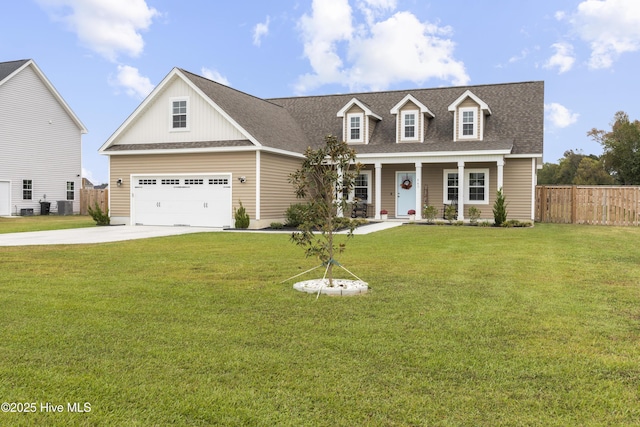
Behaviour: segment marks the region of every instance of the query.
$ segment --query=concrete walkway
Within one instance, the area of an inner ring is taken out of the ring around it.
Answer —
[[[0,234],[0,247],[5,246],[52,245],[63,244],[88,244],[120,241],[187,234],[207,232],[220,232],[225,230],[218,228],[167,226],[111,226],[109,227],[95,227],[71,229],[13,233]],[[353,234],[362,235],[400,226],[403,222],[379,222],[360,226],[355,230]],[[236,230],[240,232],[250,232],[253,230]],[[265,233],[264,229],[255,231]],[[346,231],[342,231],[338,234],[346,234]]]

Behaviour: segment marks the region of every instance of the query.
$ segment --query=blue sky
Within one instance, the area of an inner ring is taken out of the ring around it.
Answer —
[[[422,0],[289,0],[220,2],[207,0],[25,0],[4,3],[0,19],[0,61],[33,58],[90,132],[83,136],[83,167],[85,176],[95,183],[107,182],[107,160],[96,151],[173,67],[183,68],[262,98],[378,90],[403,90],[412,88],[545,80],[545,126],[544,161],[556,162],[568,148],[599,155],[602,148],[585,135],[591,128],[608,129],[616,111],[625,110],[632,119],[640,119],[640,78],[640,0],[541,0],[537,1],[485,0],[434,1]]]

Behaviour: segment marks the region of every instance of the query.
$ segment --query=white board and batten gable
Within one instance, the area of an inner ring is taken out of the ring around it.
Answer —
[[[33,60],[23,60],[0,63],[0,113],[2,120],[0,131],[0,192],[0,215],[18,215],[23,210],[32,210],[35,215],[40,212],[39,200],[45,200],[54,204],[59,200],[72,201],[74,213],[79,211],[80,190],[82,185],[81,144],[82,134],[87,133],[87,129]]]
[[[249,140],[255,145],[260,144],[209,97],[190,81],[179,69],[175,68],[165,78],[109,139],[105,143],[99,151],[105,154],[118,154],[118,152],[104,152],[109,147],[115,145],[144,144],[220,141]],[[180,125],[174,125],[174,115],[183,115],[175,120],[185,121]]]

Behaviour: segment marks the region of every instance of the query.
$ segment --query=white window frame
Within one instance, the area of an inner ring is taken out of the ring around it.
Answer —
[[[362,175],[366,175],[367,177],[367,196],[368,196],[367,200],[360,200],[368,204],[372,203],[372,171],[368,170],[361,170],[359,174]],[[354,187],[350,193],[349,196],[349,201],[351,202],[355,201],[355,184]]]
[[[489,186],[490,176],[488,168],[478,168],[476,169],[465,169],[464,186],[463,192],[458,189],[458,197],[463,194],[464,200],[464,204],[479,205],[485,205],[489,204]],[[470,200],[470,182],[471,184],[470,175],[473,173],[482,173],[485,175],[484,182],[484,200]],[[458,173],[458,169],[445,169],[443,172],[443,203],[448,204],[452,202],[448,198],[448,173]]]
[[[405,110],[401,112],[401,130],[400,141],[410,141],[414,142],[420,140],[419,135],[419,130],[420,126],[419,119],[419,110]],[[414,131],[414,137],[406,137],[406,116],[413,115],[414,117],[414,125],[413,123]]]
[[[190,127],[190,106],[189,97],[174,97],[170,98],[169,109],[169,128],[171,132],[180,132],[189,131]],[[173,111],[175,101],[176,102],[180,102],[185,101],[186,114],[185,112],[186,120],[186,126],[184,127],[175,128],[173,125],[173,120],[175,115]]]
[[[67,181],[66,184],[66,200],[75,200],[75,182],[73,181]]]
[[[348,143],[362,143],[365,141],[364,138],[365,129],[364,122],[365,117],[363,113],[350,113],[346,115],[346,124],[347,132],[346,139]],[[351,119],[358,117],[360,122],[359,131],[359,138],[352,138],[352,126]]]
[[[459,139],[478,139],[479,115],[478,108],[474,107],[461,107],[459,110],[459,129],[458,131]],[[473,112],[473,123],[472,121],[473,129],[473,133],[470,135],[464,135],[464,112]]]

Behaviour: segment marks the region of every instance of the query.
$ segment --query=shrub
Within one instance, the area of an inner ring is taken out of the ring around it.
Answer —
[[[235,228],[241,229],[245,229],[249,227],[250,222],[250,218],[246,211],[246,210],[243,206],[241,201],[239,201],[240,207],[234,211],[235,224]]]
[[[457,205],[453,204],[449,204],[445,209],[445,218],[451,225],[453,222],[457,217]]]
[[[479,218],[480,218],[481,212],[477,207],[473,206],[472,205],[469,209],[469,215],[470,223],[474,225],[476,225]]]
[[[507,217],[507,212],[506,208],[507,204],[506,204],[504,196],[501,188],[497,192],[497,197],[494,203],[493,211],[494,217],[494,226],[500,226],[506,221]]]
[[[423,210],[423,216],[427,221],[429,223],[433,223],[437,214],[437,208],[434,206],[425,205],[424,209]]]
[[[514,219],[510,220],[509,220],[502,223],[501,226],[507,228],[528,227],[532,226],[532,223],[528,221],[521,221]]]
[[[283,229],[284,227],[284,225],[282,223],[278,222],[273,222],[270,224],[270,228],[273,229]]]
[[[107,207],[105,212],[102,211],[97,201],[95,203],[95,208],[92,209],[90,205],[88,208],[88,212],[97,225],[102,226],[110,224],[109,209]]]
[[[300,203],[290,205],[287,209],[285,213],[285,225],[289,227],[297,227],[304,222],[307,209],[307,205]]]

